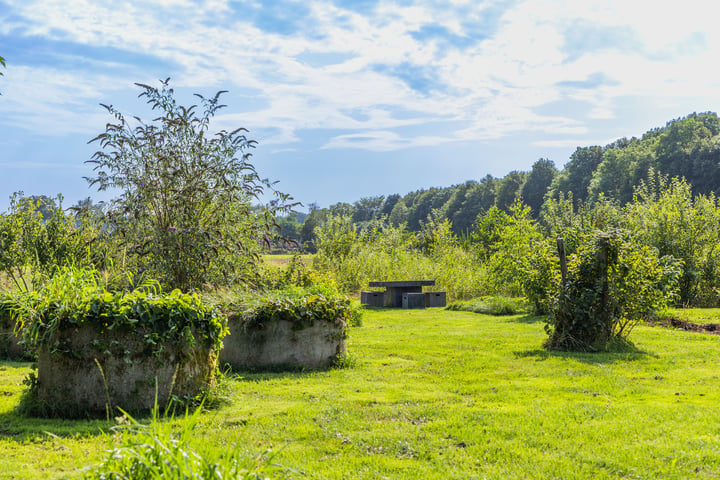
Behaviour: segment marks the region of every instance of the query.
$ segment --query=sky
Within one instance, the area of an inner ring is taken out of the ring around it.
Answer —
[[[112,118],[99,104],[110,104],[129,116],[151,119],[136,82],[160,86],[159,80],[169,78],[181,104],[196,104],[195,92],[207,97],[222,89],[225,108],[216,114],[212,131],[245,127],[257,143],[252,160],[261,176],[277,182],[276,187],[307,206],[313,202],[323,207],[368,197],[452,185],[489,176],[502,177],[514,169],[528,171],[538,158],[549,158],[560,170],[578,146],[605,145],[619,138],[637,136],[693,112],[718,111],[720,103],[718,3],[712,0],[508,0],[385,1],[381,0],[141,0],[0,0],[0,55],[7,61],[0,77],[0,211],[7,210],[12,192],[22,191],[27,195],[64,195],[66,207],[82,199],[110,200],[117,192],[97,192],[84,178],[95,174],[86,162],[100,146],[90,142]]]

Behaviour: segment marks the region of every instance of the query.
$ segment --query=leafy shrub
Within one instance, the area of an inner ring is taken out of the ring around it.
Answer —
[[[633,242],[629,239],[626,232],[616,231],[598,232],[581,245],[579,251],[569,260],[567,278],[556,296],[552,298],[547,328],[549,336],[546,346],[551,349],[581,351],[605,351],[617,339],[626,338],[635,323],[670,302],[676,294],[681,263],[670,257],[658,258],[657,251]]]
[[[540,240],[541,236],[530,215],[530,209],[519,200],[509,207],[510,213],[506,214],[496,207],[491,208],[487,213],[478,218],[473,236],[476,241],[475,247],[480,259],[486,263],[492,292],[506,296],[523,296],[523,279],[536,242]]]
[[[361,322],[362,310],[358,305],[331,288],[319,286],[304,288],[297,287],[244,298],[242,303],[238,302],[224,307],[230,318],[241,320],[247,329],[258,328],[268,322],[280,320],[293,322],[293,328],[299,330],[311,325],[316,321],[322,321],[335,322],[339,320],[350,326],[359,326]]]
[[[102,284],[96,271],[64,266],[50,281],[37,290],[10,294],[15,305],[14,316],[20,324],[25,342],[31,347],[51,349],[55,353],[63,352],[63,347],[58,342],[56,332],[84,325],[90,325],[100,332],[106,331],[133,332],[140,329],[146,332],[145,341],[153,355],[160,355],[165,345],[192,346],[198,342],[217,351],[222,346],[221,339],[228,332],[224,319],[217,311],[202,303],[197,294],[185,294],[177,290],[165,294],[157,285],[147,284],[129,293],[107,291]]]
[[[116,122],[107,124],[105,131],[93,139],[102,148],[90,159],[97,176],[88,180],[102,190],[118,190],[121,196],[111,203],[105,219],[138,268],[146,269],[173,288],[199,288],[206,284],[228,284],[254,277],[259,263],[262,241],[268,246],[276,230],[275,213],[289,211],[289,196],[273,190],[269,181],[260,178],[250,160],[250,150],[256,143],[246,137],[244,128],[209,134],[210,121],[222,106],[219,102],[220,92],[210,99],[199,96],[203,113],[198,113],[197,104],[187,107],[177,104],[168,78],[160,88],[139,84],[143,91],[140,95],[160,116],[148,125],[136,117],[137,124],[134,128],[122,113],[111,106],[104,106]],[[277,198],[264,207],[258,209],[252,205],[267,188],[274,191]]]
[[[691,186],[683,179],[660,176],[656,179],[651,175],[647,182],[642,182],[636,189],[632,202],[626,206],[626,216],[629,226],[642,243],[656,248],[660,255],[670,255],[682,261],[682,273],[679,283],[679,300],[683,305],[704,303],[717,306],[720,272],[720,252],[717,247],[720,242],[720,204],[714,195],[709,196],[701,195],[693,196]]]
[[[101,266],[105,262],[106,253],[102,244],[95,241],[100,234],[100,225],[89,216],[76,220],[62,210],[62,197],[52,200],[46,198],[36,199],[23,197],[20,191],[12,196],[10,210],[6,213],[0,215],[0,270],[6,274],[17,289],[29,290],[31,285],[38,285],[54,275],[58,268],[67,265]],[[26,277],[29,272],[31,276],[29,283]]]
[[[453,301],[445,309],[456,311],[468,311],[476,313],[499,316],[510,315],[514,315],[528,312],[530,308],[526,299],[520,297],[518,298],[495,296],[487,296],[465,301]]]
[[[522,275],[521,282],[523,292],[532,305],[535,315],[544,315],[550,312],[550,301],[558,291],[560,284],[560,270],[556,247],[554,247],[549,239],[541,239],[533,242],[530,250],[522,263]]]

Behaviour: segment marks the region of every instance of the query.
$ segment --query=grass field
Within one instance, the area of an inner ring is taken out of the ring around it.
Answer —
[[[546,352],[540,347],[546,337],[540,320],[529,316],[497,317],[432,309],[423,311],[377,310],[366,313],[362,327],[351,329],[348,348],[351,353],[349,367],[316,373],[243,374],[229,380],[232,403],[202,414],[193,435],[197,450],[215,452],[238,448],[253,456],[271,448],[288,478],[365,479],[647,478],[718,478],[720,474],[720,370],[720,337],[639,325],[631,334],[638,351],[612,354],[567,354]],[[29,364],[5,362],[0,369],[0,478],[46,478],[79,477],[83,466],[99,462],[111,439],[107,421],[63,421],[19,418],[14,412]],[[167,429],[179,428],[184,420],[166,421]]]

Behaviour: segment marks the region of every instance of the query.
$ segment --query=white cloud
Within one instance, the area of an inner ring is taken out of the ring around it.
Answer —
[[[304,29],[290,36],[264,31],[235,10],[238,4],[224,0],[208,0],[199,4],[186,0],[125,1],[112,3],[83,0],[8,1],[12,16],[0,21],[0,32],[26,38],[37,37],[80,44],[91,50],[100,47],[157,58],[160,63],[177,66],[169,73],[175,85],[197,88],[217,87],[234,91],[252,89],[266,104],[243,114],[228,113],[217,119],[222,124],[243,124],[273,132],[263,142],[281,145],[299,141],[299,130],[341,130],[349,133],[330,137],[324,148],[402,149],[413,146],[498,138],[520,131],[585,136],[589,120],[614,118],[617,99],[629,96],[666,96],[703,95],[717,99],[717,82],[713,73],[720,43],[713,15],[698,15],[708,3],[692,0],[682,5],[608,0],[568,2],[531,0],[512,5],[486,33],[461,48],[440,48],[435,39],[421,40],[414,33],[426,26],[441,26],[457,36],[469,35],[466,19],[484,19],[489,3],[455,1],[451,4],[418,2],[406,7],[390,1],[381,2],[372,14],[365,15],[337,7],[327,0],[311,2]],[[117,77],[99,75],[91,66],[70,72],[26,63],[7,70],[3,83],[4,121],[23,125],[29,130],[55,132],[97,130],[96,105],[116,93],[120,82],[131,90],[133,81],[150,79],[129,78],[136,68]],[[596,48],[569,59],[564,32],[579,20],[600,29],[626,28],[638,41],[638,46]],[[570,100],[590,105],[584,117],[539,114],[540,107]],[[424,134],[419,128],[401,135],[392,129],[441,122],[456,129],[444,137]],[[411,89],[418,73],[411,69],[403,76],[387,67],[419,66],[430,76],[434,89]],[[302,61],[305,54],[342,54],[338,63],[317,66]],[[591,88],[570,87],[565,82],[582,82],[599,72],[608,81]],[[96,59],[108,68],[128,60]]]

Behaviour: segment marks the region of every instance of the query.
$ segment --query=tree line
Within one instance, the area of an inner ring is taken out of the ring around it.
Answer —
[[[326,208],[311,203],[309,213],[289,215],[278,219],[284,235],[309,251],[315,251],[315,229],[333,216],[349,216],[357,228],[362,228],[375,220],[385,217],[392,226],[404,224],[409,232],[420,232],[431,213],[449,221],[454,235],[467,239],[479,218],[494,206],[507,214],[518,199],[530,208],[531,218],[538,220],[544,215],[551,201],[570,197],[575,209],[608,201],[623,206],[632,201],[635,190],[649,175],[660,176],[684,178],[690,186],[693,195],[718,195],[720,191],[720,118],[713,112],[692,114],[670,121],[663,127],[651,129],[640,138],[621,138],[607,145],[578,147],[562,170],[558,170],[552,160],[543,158],[536,161],[529,171],[512,171],[501,179],[490,176],[447,187],[422,189],[402,195],[396,193],[385,196],[365,197],[353,203],[337,203]]]

